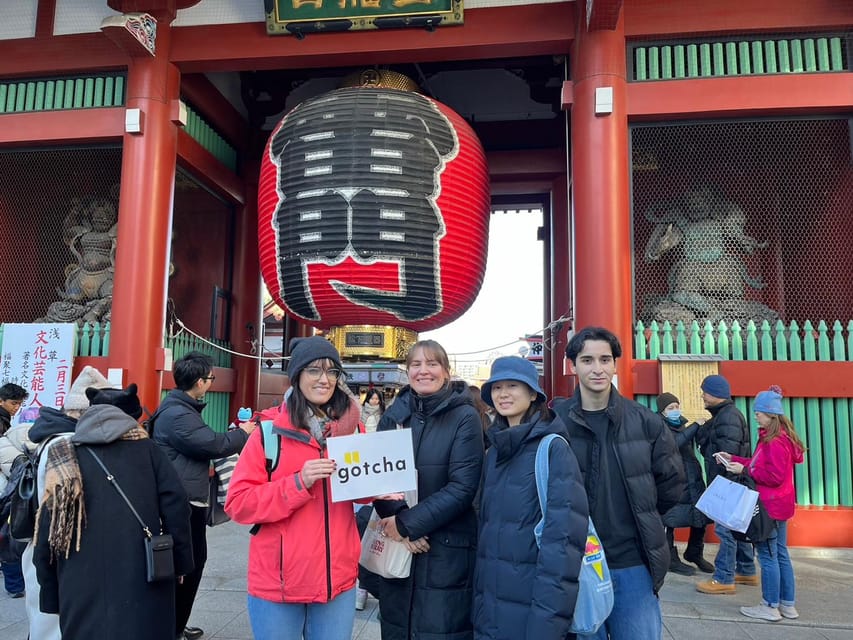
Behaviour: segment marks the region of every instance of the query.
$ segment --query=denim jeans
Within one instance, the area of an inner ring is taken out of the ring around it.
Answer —
[[[306,604],[272,602],[248,595],[248,612],[255,640],[350,640],[352,635],[355,613],[356,588],[354,587],[326,603],[312,603]]]
[[[719,549],[714,563],[715,567],[713,578],[721,584],[733,584],[735,575],[754,576],[756,572],[753,547],[751,543],[735,540],[730,530],[716,522],[715,531],[720,541]]]
[[[790,606],[795,605],[795,581],[793,569],[787,547],[787,521],[779,521],[777,525],[777,529],[774,535],[769,539],[756,545],[757,553],[761,569],[761,585],[763,602],[775,608],[780,604]]]
[[[25,585],[21,562],[21,560],[12,563],[2,562],[2,570],[5,588],[8,593],[13,594],[21,593],[25,591]]]
[[[596,634],[586,635],[577,635],[578,639],[588,640],[660,640],[662,636],[662,620],[659,600],[654,593],[651,576],[645,565],[619,569],[610,569],[611,577],[614,589],[614,604],[612,612]]]

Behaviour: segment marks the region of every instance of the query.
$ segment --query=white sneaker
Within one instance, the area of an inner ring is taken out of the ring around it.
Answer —
[[[747,617],[771,621],[778,621],[782,619],[782,617],[778,609],[764,604],[760,604],[752,607],[741,607],[740,612]]]
[[[795,619],[799,617],[799,613],[793,605],[779,605],[779,613],[784,617],[790,619]]]
[[[357,611],[361,611],[365,609],[366,601],[368,596],[368,592],[366,589],[358,588],[357,591],[355,608]]]

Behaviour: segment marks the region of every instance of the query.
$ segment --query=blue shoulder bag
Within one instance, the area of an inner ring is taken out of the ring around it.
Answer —
[[[589,519],[586,545],[579,575],[579,589],[570,632],[578,634],[594,634],[611,613],[614,600],[613,587],[603,548],[591,519]],[[565,438],[557,434],[549,434],[542,439],[537,448],[535,463],[535,472],[537,491],[542,517],[534,529],[537,546],[541,546],[541,538],[546,516],[549,469],[549,447],[554,440],[559,439],[569,446]]]

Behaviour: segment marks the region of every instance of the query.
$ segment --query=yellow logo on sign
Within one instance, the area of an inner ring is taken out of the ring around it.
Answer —
[[[354,464],[359,464],[360,460],[360,455],[358,451],[352,451],[344,454],[345,463],[349,465]]]

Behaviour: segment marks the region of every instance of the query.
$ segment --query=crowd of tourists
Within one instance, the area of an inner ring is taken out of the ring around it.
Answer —
[[[195,351],[174,362],[174,386],[152,417],[143,416],[135,384],[117,390],[96,370],[87,366],[73,383],[63,410],[44,409],[33,425],[9,426],[28,393],[13,383],[0,387],[0,485],[18,481],[11,469],[22,454],[34,461],[35,511],[32,537],[0,556],[6,590],[11,597],[26,597],[31,639],[46,640],[104,637],[154,640],[199,639],[205,630],[187,625],[207,558],[206,531],[213,506],[210,481],[212,460],[236,459],[223,509],[232,520],[250,527],[247,607],[253,634],[259,640],[349,640],[368,593],[378,597],[382,640],[498,640],[570,638],[592,524],[603,551],[612,584],[612,607],[598,629],[576,637],[621,640],[660,640],[663,627],[658,595],[668,571],[691,576],[696,569],[710,576],[695,587],[708,595],[733,593],[738,585],[760,584],[762,601],[740,610],[746,616],[770,621],[797,617],[794,574],[787,548],[787,522],[794,513],[793,467],[803,460],[804,448],[784,410],[780,388],[759,393],[754,404],[759,439],[753,450],[747,421],[734,404],[728,382],[719,374],[706,377],[699,388],[710,419],[688,421],[675,394],[661,393],[654,411],[620,395],[613,381],[622,349],[616,335],[601,327],[584,327],[571,336],[565,356],[577,386],[571,398],[547,399],[534,364],[517,356],[497,358],[480,390],[452,377],[448,353],[432,339],[416,343],[406,357],[408,383],[391,402],[375,389],[359,400],[349,388],[339,352],[323,337],[302,338],[292,345],[287,371],[290,385],[280,406],[263,412],[269,430],[257,419],[240,420],[224,433],[211,429],[200,416],[214,377],[212,359]],[[338,464],[326,454],[329,437],[409,429],[417,478],[417,501],[393,492],[359,501],[332,501],[329,482]],[[713,526],[721,546],[712,564],[703,555],[708,517],[695,505],[715,476],[751,481],[774,526],[762,541],[745,542],[719,522]],[[372,513],[383,538],[401,543],[412,556],[406,577],[383,578],[358,566],[366,522]],[[680,557],[675,542],[678,528],[689,528],[686,550]],[[548,471],[544,481],[539,468],[543,441]]]

